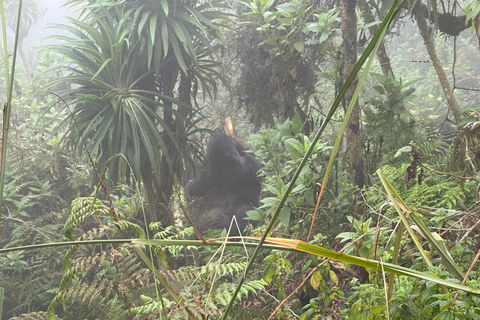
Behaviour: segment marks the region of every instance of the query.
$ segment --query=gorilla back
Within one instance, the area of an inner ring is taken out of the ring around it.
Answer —
[[[243,145],[232,137],[224,134],[219,134],[210,138],[207,145],[206,161],[210,170],[206,169],[202,163],[197,164],[195,172],[187,175],[184,182],[184,187],[187,198],[193,203],[189,206],[189,217],[199,232],[203,235],[209,229],[228,229],[231,220],[234,215],[242,232],[246,225],[246,211],[250,210],[255,206],[259,206],[262,186],[262,180],[256,174],[262,166],[251,153],[246,153]],[[240,235],[235,224],[231,228],[231,236]]]

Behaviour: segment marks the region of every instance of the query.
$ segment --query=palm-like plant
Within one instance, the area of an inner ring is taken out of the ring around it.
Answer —
[[[22,10],[19,33],[17,35],[19,44],[18,49],[19,54],[22,60],[24,69],[28,76],[32,73],[28,55],[26,55],[23,49],[23,40],[27,37],[30,30],[43,15],[43,10],[38,0],[22,0]],[[6,24],[12,31],[16,31],[17,17],[17,13],[19,6],[19,0],[10,0],[4,1],[5,11],[7,12],[6,19]]]
[[[193,155],[199,155],[199,146],[191,139],[191,135],[197,132],[198,111],[192,105],[191,100],[196,94],[196,83],[200,83],[204,92],[214,95],[216,90],[216,78],[222,78],[217,69],[220,65],[214,60],[215,48],[209,44],[219,36],[213,19],[224,19],[226,15],[215,10],[214,6],[195,7],[191,1],[144,1],[124,1],[119,5],[109,1],[98,6],[94,3],[86,7],[88,12],[83,21],[71,19],[72,26],[58,26],[69,32],[70,36],[57,36],[64,42],[52,49],[67,57],[71,63],[68,67],[69,75],[60,80],[74,84],[73,88],[64,93],[72,112],[63,124],[70,127],[69,140],[74,147],[81,151],[84,140],[90,153],[95,155],[100,164],[104,165],[110,157],[119,153],[123,154],[127,162],[121,157],[114,158],[109,165],[109,177],[112,181],[129,180],[131,174],[142,180],[147,192],[151,217],[160,213],[159,219],[167,224],[173,224],[173,217],[167,210],[157,210],[167,208],[174,181],[182,175],[184,165],[193,165]]]

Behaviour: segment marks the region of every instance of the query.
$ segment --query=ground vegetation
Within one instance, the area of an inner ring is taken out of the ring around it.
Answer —
[[[66,4],[80,9],[69,23],[55,26],[57,43],[41,48],[36,62],[22,57],[27,48],[13,45],[11,29],[21,41],[40,13],[36,1],[24,1],[24,18],[9,19],[0,66],[0,95],[5,102],[2,135],[0,246],[0,319],[61,319],[480,319],[480,205],[480,126],[479,1],[308,1],[304,0],[202,1],[187,0],[95,1],[71,0]],[[188,218],[189,201],[183,191],[184,171],[193,179],[217,172],[215,186],[199,192],[227,194],[219,203],[226,206],[239,176],[230,169],[222,173],[208,155],[207,140],[235,139],[236,151],[260,169],[255,177],[255,203],[242,202],[242,237],[223,241],[230,231],[222,219],[221,229],[207,231],[203,220],[201,241]],[[227,115],[232,118],[235,138],[214,134],[220,130]],[[3,1],[0,12],[12,12],[22,1]],[[256,199],[261,180],[261,198]]]

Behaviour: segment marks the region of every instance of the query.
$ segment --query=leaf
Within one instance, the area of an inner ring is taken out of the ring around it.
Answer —
[[[227,117],[225,121],[225,128],[226,134],[231,136],[234,135],[234,129],[232,121],[230,117]]]
[[[309,31],[316,32],[321,32],[323,28],[318,24],[320,23],[314,22],[309,22],[308,24],[307,22],[305,29]]]
[[[396,189],[393,187],[384,174],[381,169],[377,169],[377,173],[392,202],[404,225],[418,249],[427,265],[432,267],[432,264],[427,254],[423,249],[422,245],[413,232],[407,220],[407,216],[412,219],[420,230],[422,235],[442,258],[443,262],[448,270],[457,280],[462,281],[465,276],[463,272],[452,258],[445,247],[443,240],[438,234],[430,232],[430,231],[418,214],[410,209],[399,195]]]
[[[289,208],[287,207],[283,207],[280,212],[279,214],[279,218],[282,225],[286,227],[290,226],[289,225],[291,212]]]
[[[279,11],[283,11],[285,14],[290,13],[294,14],[298,12],[300,10],[300,6],[298,4],[292,3],[285,3],[277,5],[277,10]]]
[[[97,76],[105,67],[112,59],[113,58],[109,58],[105,60],[102,64],[98,70],[92,77],[90,80],[91,81],[93,81]]]
[[[146,11],[148,12],[144,12],[140,21],[138,24],[138,35],[140,38],[141,34],[141,33],[146,22],[150,15],[150,12]]]
[[[164,59],[166,57],[169,49],[169,45],[168,28],[165,19],[162,19],[161,22],[161,28],[160,28],[162,44],[163,56]]]
[[[367,29],[371,27],[372,26],[377,25],[381,23],[381,21],[374,21],[374,22],[363,24],[358,26],[358,30],[365,29]]]
[[[302,52],[304,48],[304,42],[302,41],[298,41],[294,43],[294,47],[298,52]]]
[[[261,214],[255,210],[248,210],[250,211],[246,211],[246,216],[247,214],[248,219],[257,221],[261,219]]]
[[[262,203],[268,206],[272,206],[277,205],[280,200],[278,198],[274,197],[267,197],[262,199],[261,202]]]
[[[298,159],[302,157],[304,153],[304,147],[300,142],[293,138],[288,138],[290,139],[286,139],[284,143],[287,151],[288,152],[291,159]]]
[[[401,93],[403,97],[406,97],[412,94],[416,89],[413,87],[410,88],[406,90]]]
[[[404,147],[403,147],[397,150],[396,155],[395,153],[394,158],[396,158],[400,156],[405,153],[411,153],[412,149],[412,147],[410,146],[406,146]]]
[[[153,45],[155,43],[155,39],[157,24],[157,15],[153,15],[150,20],[149,30],[150,36],[150,40]]]
[[[380,95],[384,95],[385,93],[384,87],[380,85],[376,85],[372,87],[374,88],[374,90],[378,92]]]
[[[168,16],[169,10],[169,8],[167,0],[160,0],[160,3],[165,14],[165,16]]]
[[[358,257],[340,253],[324,248],[300,240],[281,238],[266,238],[265,242],[305,252],[311,254],[344,262],[380,271],[429,281],[449,287],[454,289],[458,289],[467,292],[480,296],[480,289],[460,284],[459,283],[440,278],[426,272],[422,272],[397,265],[380,261]],[[260,239],[257,237],[246,237],[250,239]]]
[[[297,186],[293,189],[292,188],[291,194],[293,195],[302,191],[306,189],[306,186],[304,184],[300,184]],[[308,168],[307,169],[308,171]]]
[[[336,274],[333,270],[329,270],[329,274],[331,279],[335,284],[336,285],[338,286],[338,278]]]
[[[319,291],[319,287],[321,283],[322,277],[321,273],[317,269],[312,275],[310,279],[310,283],[313,288],[317,291]]]

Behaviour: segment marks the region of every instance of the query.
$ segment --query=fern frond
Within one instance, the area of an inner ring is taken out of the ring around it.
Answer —
[[[261,279],[259,280],[252,280],[244,284],[245,288],[244,289],[243,285],[236,299],[239,302],[245,299],[247,299],[250,294],[258,295],[258,290],[265,290],[265,287],[269,284],[265,280]],[[224,283],[215,290],[214,299],[213,299],[215,304],[210,307],[218,308],[218,306],[223,306],[221,307],[227,306],[232,294],[236,287],[230,285],[226,283]]]
[[[48,320],[46,319],[53,320],[62,320],[62,319],[55,316],[52,318],[48,318],[47,316],[47,312],[43,311],[39,311],[37,312],[31,312],[27,314],[22,314],[21,316],[15,317],[10,318],[10,320]]]
[[[108,215],[110,211],[100,200],[90,197],[81,197],[73,200],[71,204],[71,213],[66,222],[64,228],[64,233],[67,238],[74,240],[73,230],[77,227],[81,225],[86,219],[95,215]]]
[[[120,220],[114,224],[118,229],[123,230],[130,229],[134,229],[137,233],[139,238],[141,239],[145,239],[146,236],[144,230],[138,225],[129,221],[125,220]]]
[[[107,231],[111,230],[111,225],[107,225],[100,228],[93,228],[80,236],[77,240],[78,241],[88,240],[92,240],[105,235]],[[69,267],[70,260],[71,258],[80,247],[79,245],[72,245],[67,251],[64,257],[63,262],[63,267],[66,271]]]

